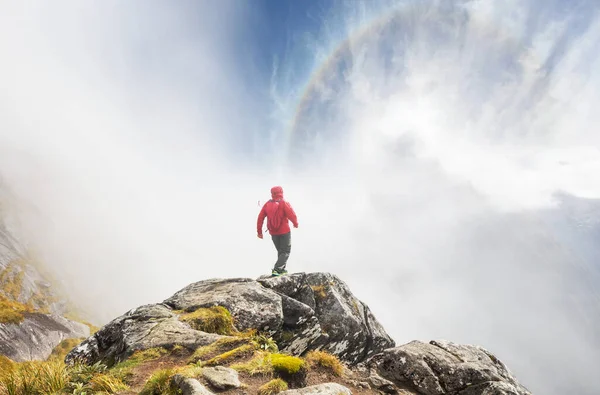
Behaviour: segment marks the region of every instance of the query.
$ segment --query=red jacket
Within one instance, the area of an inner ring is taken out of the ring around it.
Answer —
[[[283,198],[283,189],[279,186],[274,186],[271,190],[272,199],[264,204],[258,216],[257,225],[257,234],[262,236],[262,230],[265,217],[268,218],[267,225],[268,230],[271,235],[282,235],[290,232],[288,220],[293,223],[294,227],[298,227],[297,216],[289,202],[285,201]],[[271,224],[274,220],[279,223],[279,227],[275,229],[271,228]]]

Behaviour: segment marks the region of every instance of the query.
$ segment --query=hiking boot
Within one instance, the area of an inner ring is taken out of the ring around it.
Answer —
[[[272,270],[271,277],[276,277],[280,275],[280,273],[276,270]]]

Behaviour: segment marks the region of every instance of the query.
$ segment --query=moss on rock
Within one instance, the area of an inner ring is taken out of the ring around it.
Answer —
[[[283,354],[272,354],[271,357],[272,364],[275,371],[284,373],[289,374],[293,374],[298,373],[301,369],[305,367],[305,361],[301,358],[289,355]]]
[[[307,370],[305,361],[301,358],[284,354],[271,354],[271,361],[275,374],[280,378],[286,381],[291,388],[300,388],[306,386]]]

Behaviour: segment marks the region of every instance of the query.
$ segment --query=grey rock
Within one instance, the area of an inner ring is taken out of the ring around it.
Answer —
[[[284,319],[280,331],[275,334],[275,338],[278,344],[285,352],[295,355],[300,355],[310,349],[312,345],[316,345],[315,341],[321,337],[322,329],[315,311],[307,305],[300,302],[292,298],[281,294]]]
[[[351,395],[352,393],[348,388],[336,383],[324,383],[326,384],[321,384],[298,389],[289,390],[278,393],[281,395],[340,395],[344,394]]]
[[[249,279],[214,279],[193,283],[160,304],[143,306],[115,319],[67,355],[66,361],[70,363],[77,360],[87,363],[104,362],[109,366],[128,357],[133,351],[153,347],[168,347],[179,344],[192,349],[212,342],[221,337],[194,330],[187,324],[180,321],[172,309],[189,311],[214,306],[223,306],[231,312],[237,330],[255,329],[273,336],[283,352],[300,355],[310,350],[323,349],[350,363],[362,362],[372,355],[394,345],[394,343],[364,304],[353,296],[347,286],[339,279],[331,274],[317,273],[301,274],[264,279],[257,281]]]
[[[65,362],[69,364],[79,361],[88,364],[100,362],[110,366],[125,359],[135,351],[158,347],[171,348],[176,345],[180,345],[194,351],[199,346],[207,345],[224,336],[194,330],[188,325],[180,321],[177,315],[167,306],[158,304],[139,307],[112,321],[67,354]]]
[[[37,360],[46,360],[50,355],[53,349],[61,342],[66,339],[73,338],[83,338],[89,336],[90,332],[89,327],[83,324],[71,321],[62,317],[36,313],[26,313],[23,322],[16,324],[0,324],[0,354],[4,355],[13,360],[19,362]]]
[[[61,298],[35,266],[29,263],[28,247],[18,236],[13,225],[14,219],[7,210],[3,210],[4,206],[0,205],[0,294],[11,300],[15,300],[24,304],[28,304],[37,311],[49,312],[53,315],[63,315],[66,310],[66,303],[61,303]],[[0,181],[0,203],[5,203],[13,199]],[[6,292],[7,284],[11,284],[12,292]]]
[[[234,388],[241,388],[241,381],[240,383],[238,372],[233,369],[221,366],[215,367],[206,367],[202,369],[202,374],[205,380],[212,386],[219,390],[226,390]]]
[[[263,287],[255,280],[243,279],[214,279],[197,282],[186,287],[168,299],[164,303],[174,309],[192,311],[203,307],[222,306],[228,309],[234,318],[237,330],[244,330],[252,328],[262,331],[273,333],[280,329],[283,318],[281,299],[276,293]]]
[[[213,393],[204,387],[198,380],[191,378],[187,378],[181,375],[175,375],[171,380],[173,385],[180,389],[183,395],[213,395]]]
[[[293,299],[303,304],[311,309],[320,326],[305,327],[301,329],[307,333],[297,334],[297,330],[288,324],[284,325],[282,332],[288,335],[281,339],[277,339],[287,347],[292,346],[286,344],[289,333],[293,333],[292,341],[299,339],[305,339],[307,334],[315,335],[316,329],[320,331],[319,336],[307,344],[300,344],[307,349],[322,349],[352,364],[360,362],[383,350],[395,346],[394,342],[381,325],[375,318],[368,307],[354,296],[346,284],[337,277],[328,273],[300,273],[292,275],[259,280],[261,284]],[[298,315],[306,318],[307,323],[311,319],[311,315],[291,306],[284,306],[284,314],[289,315],[288,310],[293,313],[294,318]],[[294,352],[303,348],[296,344]]]
[[[519,395],[523,394],[517,390],[513,385],[503,382],[487,382],[482,384],[471,386],[465,390],[461,391],[458,395]]]
[[[423,395],[462,394],[475,395],[491,394],[500,395],[530,395],[529,391],[516,380],[501,361],[488,351],[480,347],[468,345],[460,345],[445,341],[433,341],[429,343],[414,341],[410,343],[387,350],[373,357],[370,362],[372,368],[382,377],[402,386],[408,386]]]
[[[398,392],[396,386],[390,381],[381,377],[375,373],[374,373],[369,376],[368,381],[372,387],[377,389],[385,393],[394,394]]]

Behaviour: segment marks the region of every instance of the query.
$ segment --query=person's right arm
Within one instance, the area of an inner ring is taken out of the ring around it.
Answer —
[[[263,237],[262,230],[264,222],[266,215],[266,209],[265,211],[266,203],[262,208],[258,216],[257,223],[257,237],[262,239]]]

